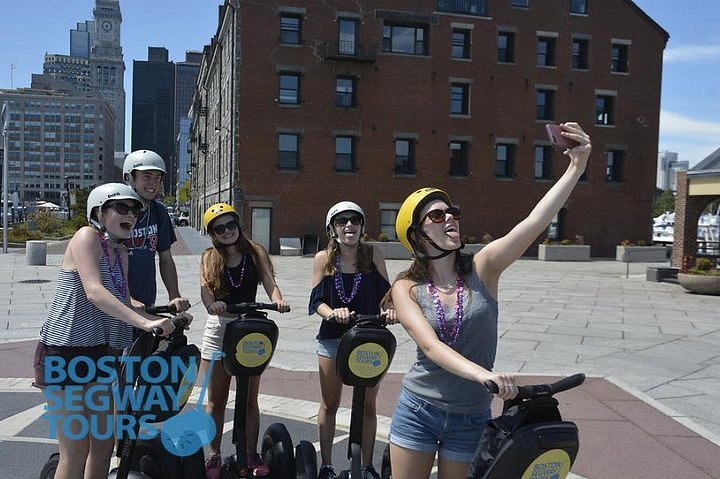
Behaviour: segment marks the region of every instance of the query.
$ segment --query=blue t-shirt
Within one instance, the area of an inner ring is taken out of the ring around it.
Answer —
[[[128,278],[131,297],[147,305],[151,305],[155,303],[157,293],[155,252],[162,252],[168,250],[177,239],[167,210],[159,201],[151,201],[143,214],[138,218],[130,239],[123,242],[127,247],[129,254],[129,265]]]

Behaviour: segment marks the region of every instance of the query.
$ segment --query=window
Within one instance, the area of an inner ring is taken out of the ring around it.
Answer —
[[[498,32],[498,47],[497,58],[498,62],[505,63],[513,63],[514,61],[515,34],[512,32],[500,31],[502,32]]]
[[[511,0],[511,6],[516,7],[520,7],[527,8],[529,5],[529,0]]]
[[[570,0],[570,13],[581,14],[587,14],[588,12],[587,0]]]
[[[589,40],[583,39],[574,38],[572,44],[572,68],[577,69],[588,69],[589,63]]]
[[[554,116],[554,110],[553,106],[554,100],[554,91],[550,90],[539,89],[536,93],[536,119],[541,120],[553,120]]]
[[[459,83],[451,83],[451,97],[450,114],[469,115],[469,84]]]
[[[496,177],[507,178],[511,178],[513,175],[513,161],[515,145],[511,144],[498,143],[496,146]]]
[[[338,20],[338,54],[353,56],[357,54],[357,20],[351,19],[341,19]]]
[[[284,44],[301,44],[301,17],[298,15],[282,14],[280,18],[280,42]]]
[[[340,107],[352,107],[356,106],[355,87],[356,80],[355,77],[337,77],[336,82],[336,105]]]
[[[555,53],[555,49],[556,39],[552,37],[539,37],[537,47],[537,66],[556,66]]]
[[[398,209],[381,208],[380,213],[380,232],[386,234],[389,240],[397,240],[395,227],[398,211]]]
[[[609,182],[623,182],[623,151],[619,150],[608,150],[606,156],[606,180]]]
[[[281,104],[299,104],[300,102],[299,96],[300,80],[300,75],[293,73],[281,73],[279,77],[279,95],[278,102]]]
[[[351,172],[355,171],[355,139],[350,136],[337,136],[335,140],[335,168],[336,172]]]
[[[454,29],[452,36],[452,58],[469,59],[470,57],[470,31],[462,29]]]
[[[410,175],[415,173],[414,160],[414,141],[407,139],[395,139],[395,174],[403,174]]]
[[[596,95],[596,112],[595,125],[614,125],[614,97],[605,95]]]
[[[537,145],[534,152],[534,179],[551,179],[551,146]]]
[[[480,16],[488,16],[487,0],[437,0],[437,10],[443,12],[456,13]]]
[[[426,33],[427,27],[421,26],[410,26],[386,24],[383,31],[383,52],[411,54],[412,55],[427,55],[428,49],[426,38]]]
[[[624,44],[613,44],[611,54],[611,71],[614,73],[628,73],[628,45]]]
[[[281,170],[295,170],[299,169],[299,134],[278,134],[278,168]]]
[[[451,141],[449,145],[450,153],[449,176],[468,176],[467,153],[468,147],[467,142],[455,141]]]

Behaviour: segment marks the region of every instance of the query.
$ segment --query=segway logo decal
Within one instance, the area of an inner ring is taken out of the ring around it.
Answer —
[[[383,374],[389,365],[388,355],[384,348],[380,345],[376,343],[366,343],[358,346],[352,351],[348,360],[348,365],[350,370],[355,376],[366,379],[374,378]]]
[[[251,368],[263,365],[270,359],[272,352],[272,344],[269,338],[263,334],[259,333],[251,333],[244,336],[236,345],[236,359],[238,363],[245,367]]]
[[[525,471],[521,479],[565,479],[569,473],[571,462],[569,455],[564,450],[554,449],[546,452],[535,459]]]

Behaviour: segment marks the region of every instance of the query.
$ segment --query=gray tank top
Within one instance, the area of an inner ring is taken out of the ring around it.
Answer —
[[[427,358],[421,350],[417,347],[417,359],[403,379],[403,387],[432,404],[453,413],[464,414],[480,414],[489,408],[492,396],[480,383],[462,378],[445,370]],[[497,333],[498,305],[496,300],[490,296],[485,286],[474,271],[465,277],[466,283],[464,295],[462,324],[458,338],[451,347],[471,361],[489,370],[493,369],[497,346]],[[425,317],[440,337],[435,310],[427,283],[422,283],[415,288],[417,299]],[[454,308],[445,308],[447,330],[451,329],[455,316]]]

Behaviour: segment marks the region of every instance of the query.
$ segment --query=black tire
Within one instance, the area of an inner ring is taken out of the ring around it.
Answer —
[[[350,479],[349,471],[347,470],[343,470],[337,475],[338,479]]]
[[[318,474],[317,467],[317,453],[312,443],[311,443],[302,439],[296,447],[295,452],[295,459],[296,479],[316,479]]]
[[[361,479],[361,462],[361,448],[359,444],[352,443],[351,446],[351,464],[350,475],[351,479]]]
[[[291,438],[285,426],[280,423],[272,423],[266,430],[263,436],[262,443],[262,455],[271,472],[273,479],[295,479],[295,467],[294,450]]]
[[[390,446],[388,442],[383,452],[381,468],[380,474],[382,479],[392,479],[392,474],[390,456]]]
[[[57,469],[59,463],[60,457],[59,453],[53,453],[44,465],[41,471],[40,475],[40,479],[54,479],[55,473]]]

